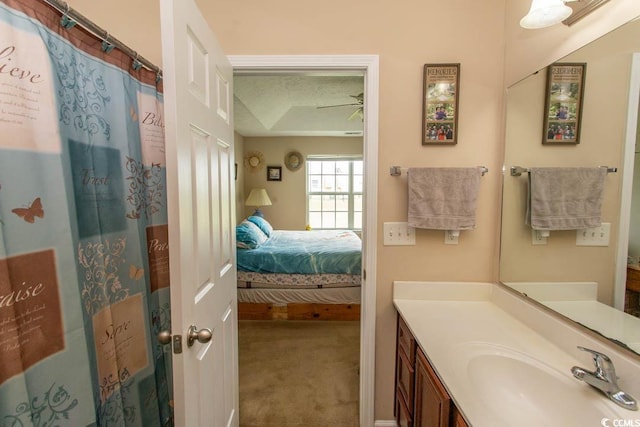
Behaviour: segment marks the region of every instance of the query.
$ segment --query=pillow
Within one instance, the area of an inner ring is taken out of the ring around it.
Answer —
[[[253,223],[244,219],[244,221],[236,227],[236,247],[244,249],[255,249],[265,242],[269,238]]]
[[[258,226],[267,237],[270,237],[272,232],[273,232],[273,228],[269,222],[263,218],[258,216],[250,216],[246,219]]]

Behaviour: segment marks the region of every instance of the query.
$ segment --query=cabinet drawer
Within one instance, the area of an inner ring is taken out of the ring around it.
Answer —
[[[411,363],[403,351],[397,351],[397,394],[401,394],[407,406],[409,413],[413,413],[413,405],[414,391],[415,377],[414,373],[415,371],[413,363]]]
[[[626,286],[627,290],[630,290],[636,292],[640,292],[640,271],[633,268],[627,267],[627,271]]]
[[[413,366],[415,362],[415,352],[416,344],[415,340],[408,327],[404,321],[401,316],[398,315],[398,323],[397,338],[398,346],[405,354],[408,358],[410,365]]]
[[[400,392],[396,392],[396,412],[397,422],[399,427],[413,427],[413,423],[412,416]]]

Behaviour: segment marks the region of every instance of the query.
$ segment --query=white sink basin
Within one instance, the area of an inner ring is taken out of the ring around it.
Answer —
[[[469,389],[476,397],[478,404],[482,406],[485,417],[488,409],[491,413],[493,425],[530,426],[599,426],[604,418],[610,419],[628,417],[638,414],[619,409],[598,391],[573,377],[570,372],[571,366],[566,366],[566,372],[559,370],[515,350],[502,346],[485,343],[467,343],[456,347],[455,363],[457,375],[464,375]]]

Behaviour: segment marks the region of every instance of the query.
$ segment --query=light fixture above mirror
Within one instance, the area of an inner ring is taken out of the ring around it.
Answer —
[[[536,29],[548,27],[560,23],[571,15],[573,10],[561,0],[532,0],[531,6],[529,12],[520,20],[520,26],[527,29]]]
[[[567,5],[572,8],[573,12],[569,17],[561,22],[569,27],[592,12],[599,7],[610,1],[608,0],[577,0],[579,1],[570,0],[572,1]]]
[[[532,0],[531,6],[529,12],[520,20],[520,26],[527,29],[536,29],[548,27],[562,22],[564,24],[570,26],[610,0]]]

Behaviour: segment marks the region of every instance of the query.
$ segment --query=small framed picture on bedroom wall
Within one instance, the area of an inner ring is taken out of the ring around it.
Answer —
[[[586,64],[582,63],[556,63],[550,65],[547,70],[543,132],[542,143],[546,145],[578,144],[580,139],[580,133]]]
[[[424,64],[423,86],[422,145],[455,145],[457,141],[458,119],[458,109],[460,66],[459,62],[450,64]]]
[[[270,181],[282,181],[282,167],[278,166],[267,166],[267,180]]]

